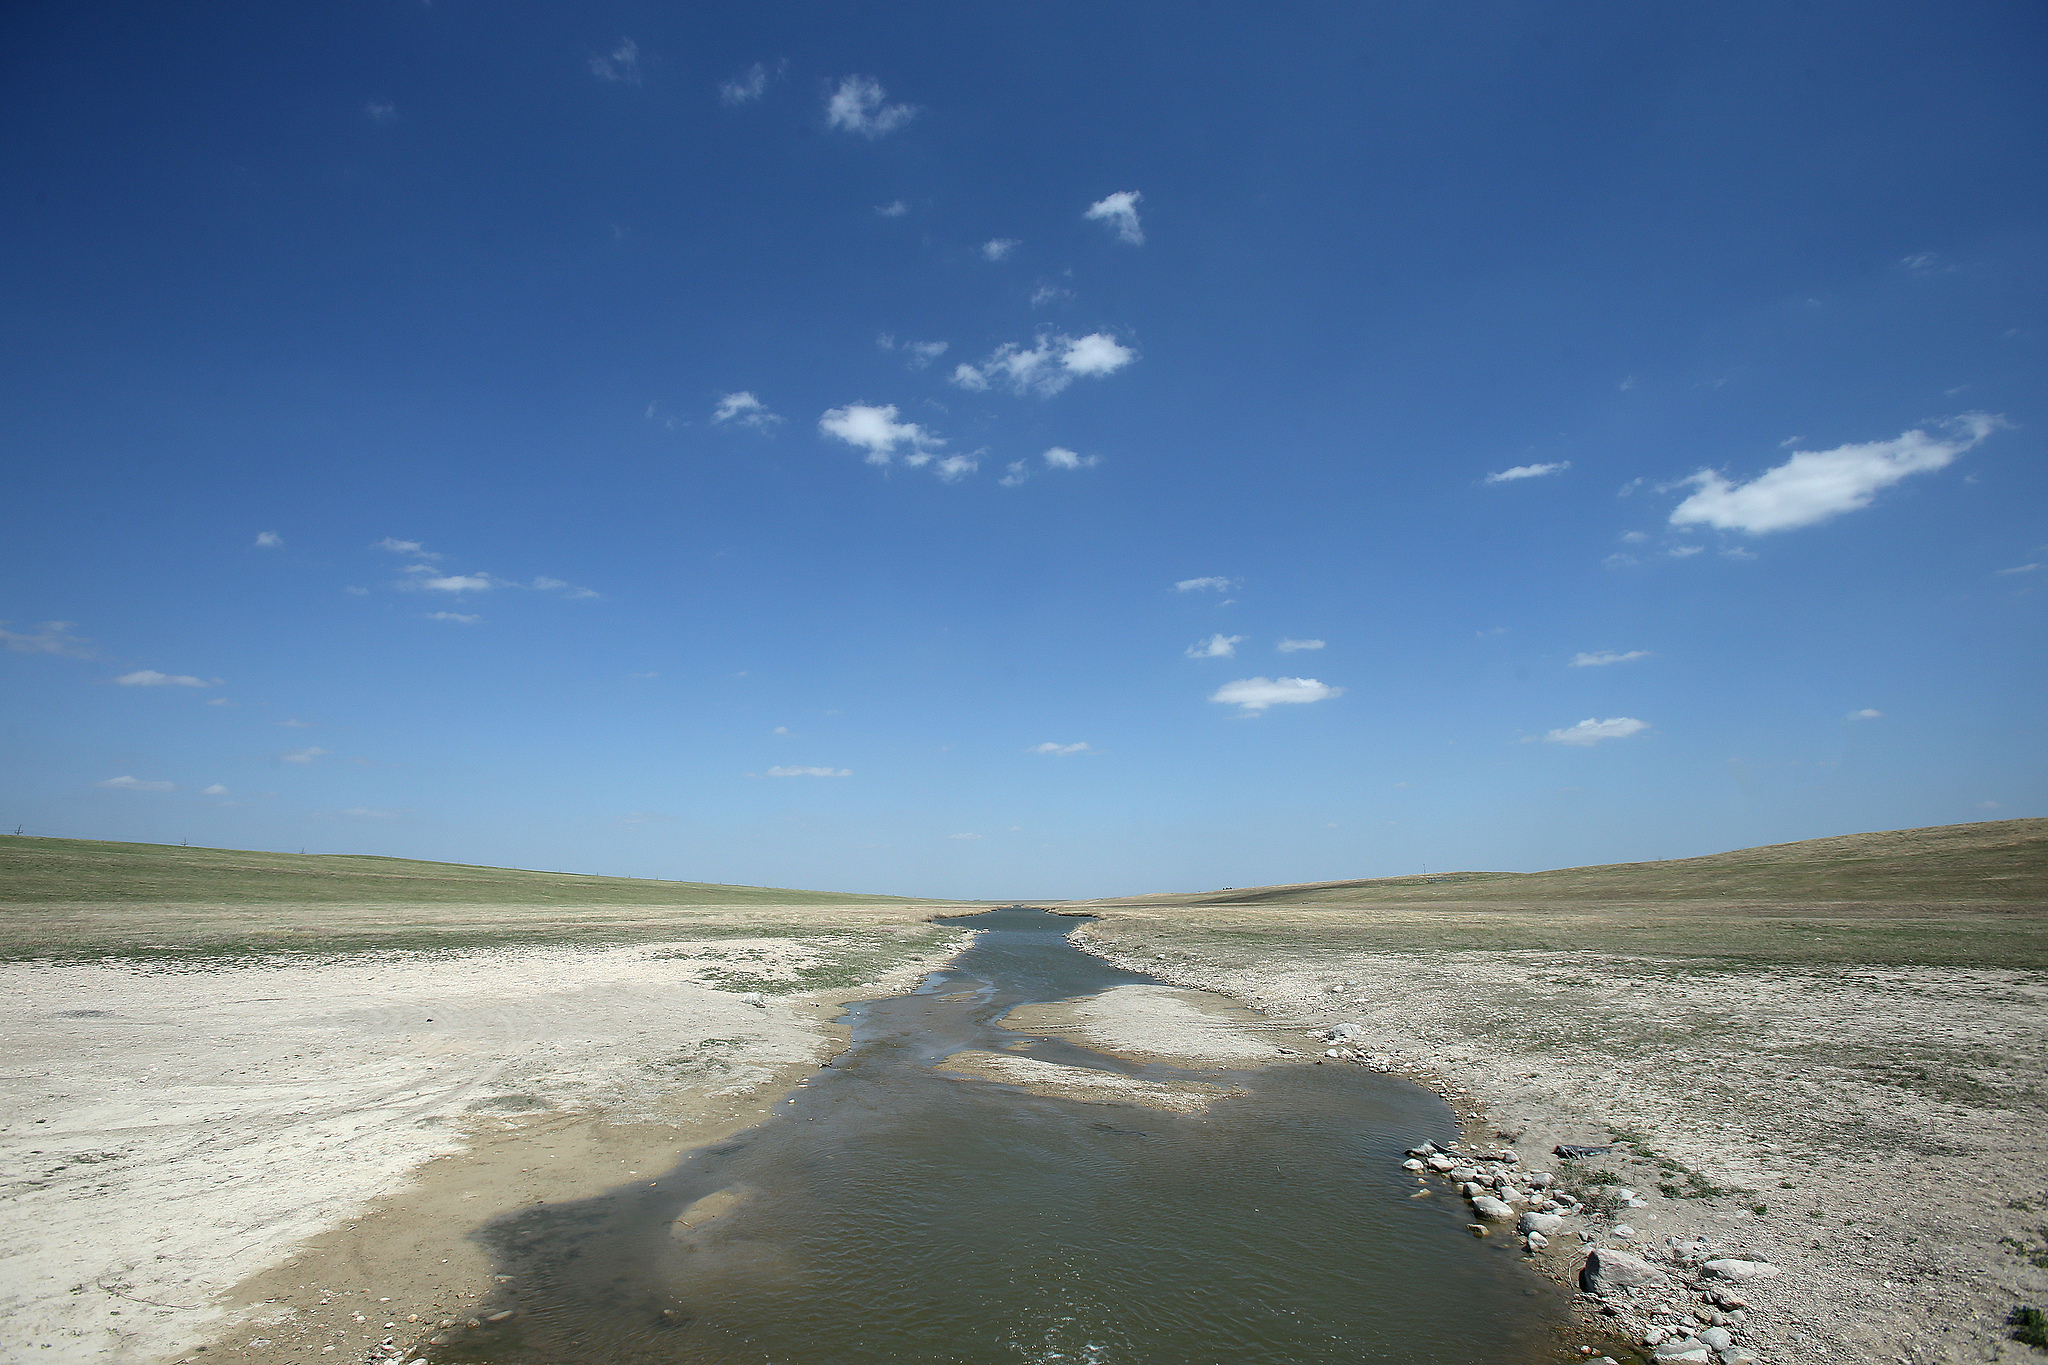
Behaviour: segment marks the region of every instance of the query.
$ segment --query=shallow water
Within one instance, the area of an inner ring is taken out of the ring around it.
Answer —
[[[1079,952],[1064,937],[1077,921],[1017,908],[939,922],[982,930],[970,948],[907,995],[852,1007],[854,1046],[750,1131],[690,1154],[655,1184],[624,1187],[592,1200],[520,1210],[482,1230],[509,1280],[486,1309],[515,1315],[429,1352],[432,1359],[514,1365],[800,1365],[874,1362],[1301,1365],[1381,1359],[1493,1365],[1566,1359],[1562,1301],[1497,1239],[1476,1243],[1440,1197],[1420,1201],[1399,1163],[1405,1146],[1455,1135],[1450,1111],[1428,1091],[1359,1068],[1295,1064],[1253,1071],[1177,1071],[1003,1029],[996,1021],[1012,1007],[1153,980]],[[1195,1114],[1031,1096],[991,1083],[940,1077],[931,1064],[968,1045],[1145,1077],[1214,1080],[1242,1089]],[[745,1195],[733,1210],[692,1230],[672,1226],[693,1201],[724,1191]]]

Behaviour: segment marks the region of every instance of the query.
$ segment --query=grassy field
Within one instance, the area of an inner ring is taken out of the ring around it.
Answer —
[[[1687,960],[1693,970],[1718,961],[1735,970],[1763,963],[1908,963],[2038,968],[2048,966],[2048,820],[2030,819],[1864,834],[1748,849],[1693,859],[1574,868],[1530,874],[1474,872],[1130,897],[1071,904],[1106,917],[1104,929],[1139,951],[1187,952],[1243,961],[1275,952],[1336,956],[1354,952],[1585,951]]]
[[[689,937],[806,935],[921,923],[933,910],[959,904],[909,898],[578,875],[360,856],[298,855],[155,845],[0,836],[0,959],[72,960],[110,956],[175,962],[259,957],[280,953],[333,955],[364,951],[435,951],[528,944],[610,944]]]
[[[1445,902],[1506,905],[1719,900],[1798,902],[1953,903],[1971,901],[2048,903],[2048,819],[2022,819],[1851,835],[1739,850],[1696,858],[1572,868],[1533,873],[1470,872],[1164,894],[1093,901],[1090,905],[1343,906]]]

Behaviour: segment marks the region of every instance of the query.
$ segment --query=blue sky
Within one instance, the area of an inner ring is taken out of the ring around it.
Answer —
[[[40,6],[6,46],[8,580],[0,600],[7,823],[48,835],[392,855],[648,876],[959,897],[1050,897],[1679,856],[1838,833],[2048,813],[2040,701],[2048,494],[2043,452],[2043,14],[2028,5],[878,6]]]

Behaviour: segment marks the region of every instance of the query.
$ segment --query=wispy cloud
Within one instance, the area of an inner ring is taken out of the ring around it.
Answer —
[[[889,104],[883,87],[871,77],[855,75],[845,77],[826,99],[826,126],[874,139],[881,137],[903,126],[913,119],[918,111],[914,106],[900,103]]]
[[[729,106],[738,106],[761,99],[765,93],[768,82],[768,71],[762,63],[755,63],[738,75],[720,84],[719,91],[721,102]]]
[[[1950,433],[1941,438],[1916,428],[1888,441],[1847,444],[1821,452],[1802,451],[1747,483],[1736,485],[1717,470],[1703,469],[1681,482],[1696,489],[1669,515],[1671,525],[1703,524],[1755,535],[1805,527],[1869,505],[1877,493],[1911,475],[1941,469],[1995,431],[2010,426],[2001,416],[1972,411],[1938,424]]]
[[[905,201],[898,199],[884,205],[875,206],[875,212],[880,216],[887,218],[894,218],[903,216],[908,213],[909,207]]]
[[[1111,227],[1120,241],[1133,245],[1141,245],[1145,240],[1137,208],[1143,196],[1139,191],[1123,191],[1111,194],[1091,205],[1084,215],[1084,219],[1103,222]]]
[[[1324,649],[1326,642],[1320,639],[1299,639],[1287,638],[1279,641],[1276,647],[1280,652],[1293,652]]]
[[[980,249],[983,256],[987,261],[998,262],[1003,260],[1022,244],[1018,239],[996,238],[983,243]]]
[[[135,671],[114,679],[117,684],[127,686],[150,687],[168,686],[201,688],[219,685],[220,679],[210,681],[189,675],[170,675],[154,670],[143,669]]]
[[[262,531],[257,534],[253,543],[255,547],[264,548],[275,548],[280,547],[285,543],[278,533],[271,531]]]
[[[722,394],[710,420],[715,424],[726,424],[765,430],[785,420],[772,411],[749,390]]]
[[[1873,708],[1863,708],[1849,713],[1845,718],[1849,720],[1871,720],[1883,717],[1883,712]]]
[[[127,774],[95,783],[98,787],[112,789],[146,792],[168,792],[176,789],[173,782],[141,780]]]
[[[1218,633],[1188,648],[1185,652],[1189,658],[1221,658],[1234,657],[1236,644],[1241,642],[1246,636],[1226,636]]]
[[[826,767],[775,766],[770,768],[761,774],[745,774],[749,776],[758,776],[770,778],[811,777],[831,778],[836,777],[849,777],[853,775],[851,769],[835,769]]]
[[[381,127],[393,126],[398,120],[398,114],[394,104],[390,102],[373,100],[366,103],[364,110],[366,116],[375,124]]]
[[[315,728],[313,724],[294,717],[279,721],[268,722],[276,727],[297,729]]]
[[[1090,745],[1084,741],[1064,745],[1053,742],[1045,742],[1032,747],[1025,752],[1053,756],[1063,756],[1092,751]]]
[[[986,837],[979,833],[971,832],[950,834],[947,838],[958,841],[979,841]]]
[[[1243,713],[1258,713],[1274,705],[1311,703],[1340,696],[1344,690],[1309,678],[1281,677],[1274,678],[1256,677],[1226,683],[1208,698],[1213,702],[1238,705]]]
[[[1077,338],[1061,334],[1041,334],[1029,348],[1019,343],[1005,343],[978,366],[961,362],[955,369],[951,382],[970,391],[983,391],[996,384],[1020,394],[1055,395],[1079,377],[1104,377],[1133,363],[1138,354],[1108,333],[1094,333]]]
[[[1485,479],[1486,484],[1494,484],[1547,476],[1562,472],[1570,468],[1570,460],[1551,463],[1541,463],[1518,466],[1488,474]]]
[[[283,761],[303,765],[312,763],[321,757],[329,755],[332,751],[318,746],[310,746],[305,748],[280,754],[279,758]]]
[[[1633,650],[1625,652],[1608,651],[1592,652],[1582,652],[1575,654],[1569,662],[1569,666],[1577,668],[1606,666],[1650,657],[1650,651]]]
[[[372,544],[371,548],[384,550],[393,553],[418,559],[437,560],[445,556],[426,550],[422,544],[416,541],[402,540],[387,536]]]
[[[942,341],[905,343],[903,349],[908,357],[906,364],[913,370],[926,368],[949,349],[949,343]]]
[[[594,599],[601,596],[597,591],[556,578],[545,576],[537,576],[528,584],[532,590],[563,600],[581,600]]]
[[[1215,576],[1205,576],[1176,581],[1173,586],[1177,592],[1184,593],[1195,591],[1230,591],[1236,586],[1236,580],[1227,577]]]
[[[1592,746],[1605,740],[1624,738],[1634,735],[1648,728],[1648,723],[1633,718],[1619,717],[1606,719],[1587,719],[1571,727],[1551,730],[1543,736],[1544,741],[1579,746]]]
[[[971,456],[956,454],[937,459],[932,466],[934,473],[944,482],[953,483],[978,470],[978,460]]]
[[[636,86],[641,85],[640,55],[636,41],[626,38],[610,53],[589,58],[588,65],[592,74],[602,80]]]
[[[486,591],[499,582],[486,572],[466,575],[430,576],[406,580],[403,586],[430,591],[456,593]]]
[[[23,634],[0,629],[0,641],[12,652],[48,654],[83,659],[93,659],[98,657],[86,639],[68,634],[74,623],[61,621],[42,622],[35,634]]]
[[[426,619],[453,622],[464,624],[472,624],[479,623],[482,619],[480,615],[443,611],[437,611],[427,615]]]
[[[2037,561],[2025,564],[1996,570],[1993,572],[1998,575],[2015,575],[2033,572],[2041,569],[2045,566]]]
[[[906,463],[917,467],[934,459],[934,448],[946,443],[916,423],[898,421],[898,409],[893,405],[872,405],[856,403],[826,411],[819,420],[820,432],[866,451],[864,458],[867,463],[886,466],[900,454]]]
[[[214,783],[201,790],[201,795],[212,796],[225,796],[230,794],[230,790],[224,784]]]
[[[1091,455],[1085,457],[1065,448],[1055,446],[1045,451],[1042,457],[1047,468],[1066,470],[1074,470],[1091,467],[1099,463],[1099,457]]]

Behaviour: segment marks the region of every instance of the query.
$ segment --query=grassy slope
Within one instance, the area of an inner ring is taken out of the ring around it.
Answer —
[[[298,855],[143,844],[0,836],[0,904],[93,904],[487,904],[507,906],[832,906],[905,902],[907,898],[541,872],[354,855]]]
[[[1651,903],[1732,899],[1747,902],[1852,902],[1906,904],[1977,902],[2048,903],[2048,819],[2023,819],[1852,835],[1740,850],[1698,858],[1562,869],[1536,873],[1469,872],[1119,898],[1087,903],[1106,906],[1367,906],[1379,904],[1531,905],[1600,902]]]

